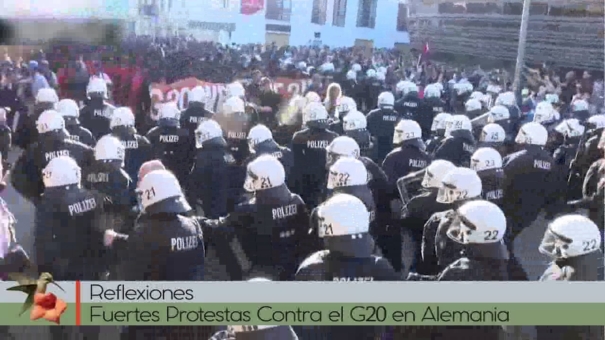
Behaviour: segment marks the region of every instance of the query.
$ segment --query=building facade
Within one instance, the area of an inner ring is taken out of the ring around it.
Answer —
[[[453,54],[512,61],[516,60],[523,4],[522,0],[489,1],[471,0],[464,1],[446,0],[410,0],[408,24],[411,38],[411,44],[417,48],[428,42],[432,51]],[[533,63],[551,62],[563,67],[582,68],[604,70],[604,40],[603,36],[605,3],[601,0],[531,0],[526,45],[526,62]]]
[[[409,44],[409,38],[404,20],[407,15],[405,4],[398,0],[208,0],[198,2],[182,0],[138,0],[138,10],[140,14],[135,31],[139,34],[164,36],[182,35],[225,43],[275,43],[279,45],[303,45],[316,44],[340,47],[358,45],[366,45],[378,48],[393,47],[399,44]]]

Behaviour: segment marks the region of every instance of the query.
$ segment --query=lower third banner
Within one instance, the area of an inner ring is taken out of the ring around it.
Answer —
[[[605,325],[605,304],[593,303],[535,303],[531,304],[515,303],[449,303],[437,304],[403,303],[369,304],[309,303],[305,304],[271,303],[228,303],[224,304],[216,303],[64,303],[60,305],[55,301],[38,301],[31,310],[19,316],[23,304],[15,303],[1,303],[2,325],[143,325],[152,326],[169,325],[173,326],[212,325],[343,325],[353,326],[374,325],[468,325],[485,326],[490,325],[513,326],[567,325],[600,326]]]

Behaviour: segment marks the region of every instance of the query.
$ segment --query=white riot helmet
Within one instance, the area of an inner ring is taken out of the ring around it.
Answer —
[[[448,161],[444,160],[434,160],[426,169],[423,179],[420,185],[425,188],[440,188],[443,178],[452,170],[456,168],[454,164]]]
[[[188,102],[191,103],[195,102],[200,103],[205,103],[207,99],[206,91],[205,91],[204,87],[200,86],[196,86],[189,92],[188,97]]]
[[[140,198],[140,202],[145,210],[150,206],[161,202],[165,202],[165,207],[171,210],[166,212],[184,213],[192,209],[186,201],[181,187],[178,180],[174,174],[167,170],[152,170],[143,177],[139,182],[136,191]]]
[[[482,183],[480,178],[475,171],[467,168],[457,167],[446,174],[439,189],[436,201],[440,203],[448,204],[463,200],[475,198],[479,197],[482,192]]]
[[[464,203],[464,204],[456,210],[457,221],[451,225],[447,232],[448,237],[452,240],[460,244],[466,245],[473,244],[491,244],[500,243],[505,235],[506,231],[506,217],[500,208],[492,202],[481,200],[477,200]]]
[[[285,182],[285,171],[283,166],[278,159],[270,155],[262,155],[247,165],[247,176],[244,185],[244,189],[249,192],[254,192],[274,188],[283,185]]]
[[[587,124],[592,125],[590,126],[594,129],[601,129],[605,128],[605,115],[601,114],[597,114],[597,115],[592,116],[587,120]]]
[[[515,143],[519,144],[534,145],[541,146],[545,146],[548,139],[548,133],[545,127],[538,123],[531,122],[525,124],[520,128],[518,133],[515,139]]]
[[[362,69],[361,65],[357,63],[356,63],[351,66],[351,70],[355,71],[356,72],[360,72]]]
[[[490,123],[495,123],[501,121],[505,121],[510,119],[510,113],[507,107],[500,105],[495,105],[495,106],[491,108],[488,114],[487,122]]]
[[[58,156],[60,157],[53,158],[42,171],[43,182],[45,187],[46,188],[67,186],[70,185],[79,185],[81,182],[81,169],[75,160],[67,156]]]
[[[534,112],[533,121],[534,122],[542,124],[545,123],[550,123],[555,121],[555,110],[552,105],[552,104],[546,101],[541,101],[543,102],[538,103]]]
[[[273,139],[272,131],[264,125],[259,124],[250,129],[247,137],[249,148],[251,153],[256,153],[255,147],[259,144]]]
[[[576,100],[572,102],[571,106],[572,108],[572,112],[588,111],[589,110],[589,106],[587,101],[580,99],[581,100]]]
[[[471,161],[470,168],[477,172],[481,171],[494,169],[498,169],[502,168],[502,157],[499,152],[492,148],[488,147],[484,147],[476,150],[471,157]]]
[[[568,138],[573,138],[582,136],[586,128],[580,123],[578,119],[566,119],[555,127],[555,131],[559,132],[564,136]]]
[[[325,107],[319,102],[311,102],[304,108],[303,113],[303,125],[309,126],[308,125],[313,122],[324,122],[328,120],[328,113]]]
[[[79,107],[77,103],[73,100],[71,99],[61,99],[56,105],[56,111],[58,111],[63,117],[78,118],[79,116]]]
[[[482,92],[478,91],[473,91],[469,97],[469,99],[472,99],[477,100],[481,102],[483,100],[484,96],[484,94]]]
[[[106,135],[99,139],[96,144],[94,150],[94,156],[97,161],[120,161],[122,166],[124,166],[125,152],[125,148],[118,138],[110,135]]]
[[[495,101],[495,105],[502,105],[508,107],[515,106],[516,104],[516,100],[514,92],[510,91],[509,92],[505,92],[498,95]]]
[[[471,83],[467,82],[460,82],[454,85],[454,87],[455,93],[458,95],[462,95],[467,93],[471,93],[473,90],[473,86]]]
[[[352,111],[346,115],[343,119],[343,129],[345,132],[349,131],[362,130],[367,128],[367,121],[366,116],[362,113],[358,111]]]
[[[399,121],[394,130],[393,140],[393,144],[400,144],[406,141],[410,140],[414,140],[422,138],[422,131],[420,126],[417,122],[413,120],[404,119]]]
[[[92,94],[100,94],[103,98],[107,98],[108,91],[107,84],[102,78],[94,77],[95,78],[91,78],[87,86],[86,92],[87,96],[91,97],[89,96]]]
[[[573,214],[557,217],[548,227],[539,247],[539,251],[544,254],[557,258],[571,258],[580,256],[599,251],[601,246],[601,235],[597,225],[588,218],[581,215]]]
[[[377,72],[376,74],[376,78],[379,82],[380,81],[384,82],[386,79],[386,74],[382,72]]]
[[[450,138],[452,132],[464,130],[468,131],[472,131],[472,124],[469,118],[465,115],[452,115],[451,118],[446,121],[446,125],[445,136]]]
[[[339,136],[332,141],[326,148],[326,165],[328,168],[337,161],[340,157],[349,157],[358,158],[360,155],[360,148],[357,142],[353,138],[345,136]]]
[[[357,73],[353,70],[351,70],[346,73],[346,79],[349,80],[356,80],[357,76]]]
[[[57,131],[65,129],[65,121],[63,117],[59,112],[52,110],[46,110],[39,116],[36,122],[36,128],[39,134],[42,134],[54,131]]]
[[[424,98],[440,98],[441,96],[441,90],[434,84],[429,84],[431,85],[427,85],[424,90]]]
[[[311,91],[307,93],[304,98],[307,100],[307,103],[318,102],[318,103],[321,102],[321,97],[315,92]]]
[[[333,72],[335,71],[335,67],[333,63],[331,62],[327,62],[323,64],[319,67],[320,72],[324,73],[327,72]]]
[[[241,99],[245,98],[245,89],[242,84],[238,82],[234,82],[227,85],[225,90],[227,98],[234,97],[240,98]]]
[[[504,128],[500,124],[491,123],[485,125],[482,129],[481,134],[479,140],[480,142],[489,143],[503,143],[505,139],[506,135]]]
[[[378,97],[377,103],[379,108],[380,107],[393,107],[395,102],[395,100],[394,95],[390,92],[382,92]]]
[[[120,126],[127,127],[135,127],[135,117],[130,108],[126,107],[120,107],[114,110],[110,122],[110,130]]]
[[[161,105],[158,112],[158,116],[160,120],[177,120],[177,122],[180,118],[181,113],[176,103],[172,102],[168,102]]]
[[[306,70],[307,66],[307,63],[303,61],[301,61],[297,64],[297,68],[302,71]]]
[[[403,81],[401,91],[403,95],[405,95],[412,92],[418,92],[418,88],[416,84],[410,81]]]
[[[476,99],[468,99],[465,104],[465,108],[466,112],[471,112],[481,110],[483,106],[482,107],[482,103],[478,100]]]
[[[433,121],[431,127],[431,132],[435,132],[439,130],[445,130],[446,128],[446,124],[447,120],[451,118],[452,115],[448,113],[438,113],[433,119]]]
[[[380,73],[386,74],[388,70],[385,66],[381,66],[377,68],[377,72]]]
[[[223,138],[223,132],[221,127],[218,122],[214,120],[208,119],[210,120],[205,120],[201,122],[198,126],[195,131],[196,147],[198,148],[202,148],[204,142],[217,138]]]
[[[245,112],[245,104],[243,100],[239,97],[237,96],[234,96],[230,97],[226,100],[225,101],[222,106],[222,113],[226,115],[229,115],[243,113]]]
[[[54,104],[58,103],[59,99],[59,98],[55,90],[51,88],[41,88],[43,89],[39,89],[36,95],[35,100],[36,104],[41,103],[50,103]]]
[[[318,236],[322,238],[345,237],[352,240],[359,239],[369,232],[370,214],[363,202],[355,196],[340,193],[333,196],[318,207],[318,213],[319,225]]]
[[[373,69],[369,69],[368,71],[367,69],[366,76],[368,78],[376,78],[377,76],[377,72]]]
[[[338,105],[336,109],[337,115],[339,118],[344,116],[348,113],[350,112],[357,111],[357,106],[355,101],[353,98],[346,96],[342,96],[339,100]]]
[[[366,185],[368,182],[368,172],[364,164],[358,159],[350,157],[342,157],[335,162],[329,169],[329,173],[327,185],[327,189],[333,189],[343,187]]]

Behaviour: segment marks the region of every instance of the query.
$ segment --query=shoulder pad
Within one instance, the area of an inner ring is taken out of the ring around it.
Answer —
[[[449,214],[451,214],[455,211],[451,210],[446,210],[448,211],[434,213],[431,217],[428,222],[440,222],[441,220],[450,216]]]
[[[304,268],[308,267],[315,264],[319,264],[323,263],[324,259],[329,255],[329,250],[323,250],[316,252],[311,255],[304,260],[299,267],[297,272]]]

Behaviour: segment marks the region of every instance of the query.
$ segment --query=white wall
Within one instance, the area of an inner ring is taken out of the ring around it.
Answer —
[[[355,39],[366,39],[374,41],[374,46],[378,48],[387,47],[393,47],[395,43],[409,43],[409,36],[407,32],[396,32],[396,26],[399,0],[379,0],[377,8],[376,28],[374,29],[356,27],[359,0],[348,0],[345,27],[332,26],[334,0],[328,0],[327,13],[327,20],[325,25],[311,24],[312,8],[313,0],[292,0],[292,13],[290,22],[265,19],[265,9],[253,15],[240,15],[240,1],[233,0],[230,8],[224,9],[219,6],[212,8],[200,5],[192,1],[186,1],[187,8],[180,6],[181,0],[174,0],[178,6],[170,12],[171,20],[178,21],[185,25],[188,20],[227,23],[236,23],[236,28],[231,37],[231,42],[240,43],[265,43],[265,24],[291,25],[290,44],[295,45],[307,45],[314,37],[314,32],[320,32],[323,44],[335,47],[353,46]]]

